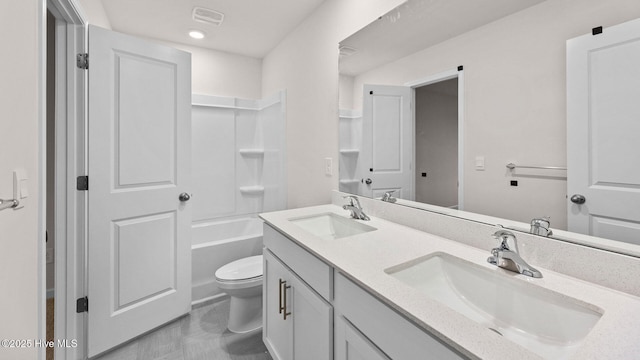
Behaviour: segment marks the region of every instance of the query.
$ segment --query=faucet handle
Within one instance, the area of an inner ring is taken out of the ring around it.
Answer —
[[[361,209],[361,206],[358,197],[354,195],[346,195],[348,196],[343,196],[343,198],[348,199],[349,199],[350,203],[349,205],[353,206],[357,206],[357,208]],[[355,200],[355,204],[354,202]]]
[[[552,235],[552,231],[550,228],[550,217],[546,216],[545,217],[532,219],[530,224],[531,226],[530,233],[538,235],[547,236]]]
[[[397,190],[392,190],[385,192],[381,200],[387,202],[394,202],[397,200],[391,195]]]
[[[500,230],[496,231],[493,235],[493,237],[499,240],[501,240],[501,243],[499,249],[502,250],[510,250],[509,246],[508,245],[508,241],[511,237],[515,242],[516,238],[515,236],[512,232],[505,230]]]

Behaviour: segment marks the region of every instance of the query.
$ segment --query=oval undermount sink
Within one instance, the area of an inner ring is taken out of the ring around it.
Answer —
[[[355,235],[376,230],[376,228],[364,224],[353,219],[343,217],[333,213],[325,213],[306,217],[289,219],[289,221],[311,234],[323,239],[336,239]]]
[[[602,316],[602,311],[596,307],[531,284],[503,273],[499,270],[492,270],[444,253],[435,253],[386,269],[386,273],[413,288],[512,341],[547,359],[568,359],[582,343],[584,339]]]

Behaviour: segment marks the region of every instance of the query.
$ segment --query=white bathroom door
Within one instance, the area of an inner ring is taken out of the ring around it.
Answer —
[[[191,59],[188,53],[96,27],[89,26],[89,41],[88,202],[88,356],[92,357],[184,314],[190,310],[191,294],[191,206],[188,201],[180,201],[179,194],[190,192],[191,80]]]
[[[411,164],[413,159],[413,120],[411,109],[412,88],[400,86],[370,85],[365,84],[363,88],[363,126],[362,171],[363,177],[361,186],[363,195],[371,197],[381,197],[386,191],[395,190],[394,196],[404,199],[413,200],[413,172]]]
[[[640,19],[605,29],[601,34],[594,35],[590,34],[569,40],[567,44],[567,110],[568,152],[568,230],[636,244],[640,243]],[[584,198],[584,203],[578,204],[580,196]]]

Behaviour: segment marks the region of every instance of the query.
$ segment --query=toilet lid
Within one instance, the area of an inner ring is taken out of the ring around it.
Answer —
[[[215,277],[220,280],[225,281],[241,280],[255,278],[263,275],[263,255],[258,255],[240,259],[227,264],[218,269],[215,273]]]

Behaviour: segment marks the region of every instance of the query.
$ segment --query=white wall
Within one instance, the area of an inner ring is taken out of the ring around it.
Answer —
[[[527,222],[534,217],[549,215],[554,228],[566,229],[566,181],[556,177],[567,173],[534,172],[545,177],[519,177],[519,187],[511,187],[505,165],[510,162],[526,165],[566,166],[565,40],[590,32],[595,26],[609,26],[640,17],[640,3],[636,0],[549,0],[540,4],[419,52],[355,78],[354,106],[359,107],[358,91],[364,83],[393,84],[398,85],[463,65],[465,73],[465,160],[465,210]],[[477,171],[473,168],[475,156],[486,156],[486,171]]]
[[[262,94],[271,94],[283,89],[287,90],[287,113],[288,207],[299,207],[330,202],[330,190],[338,188],[338,173],[337,169],[338,147],[338,42],[404,1],[398,0],[328,0],[323,3],[303,22],[263,59]],[[333,158],[334,164],[333,177],[326,176],[324,170],[324,160],[327,156]]]
[[[262,83],[262,60],[246,56],[192,46],[181,44],[148,39],[192,54],[192,93],[217,96],[234,97],[250,99],[262,99],[261,87]],[[276,92],[266,94],[271,95]]]
[[[44,294],[39,292],[44,271],[38,272],[38,262],[42,260],[37,245],[39,241],[44,242],[44,238],[39,238],[39,222],[38,203],[40,193],[38,183],[38,159],[43,150],[39,146],[38,110],[42,99],[39,90],[39,43],[41,35],[39,22],[44,14],[43,1],[4,1],[0,13],[0,41],[4,55],[0,57],[0,77],[2,83],[0,93],[0,199],[12,199],[12,169],[25,168],[28,178],[29,198],[24,201],[24,208],[17,210],[4,210],[0,212],[0,320],[0,339],[37,339],[45,334],[39,333],[38,320],[43,314],[38,313],[38,303],[44,300]],[[38,350],[34,348],[24,349],[10,349],[2,348],[0,354],[3,359],[35,359]]]
[[[89,24],[98,26],[107,29],[111,29],[111,25],[102,3],[102,0],[75,0],[76,3],[79,4],[82,9],[84,14],[88,20],[87,20]]]

